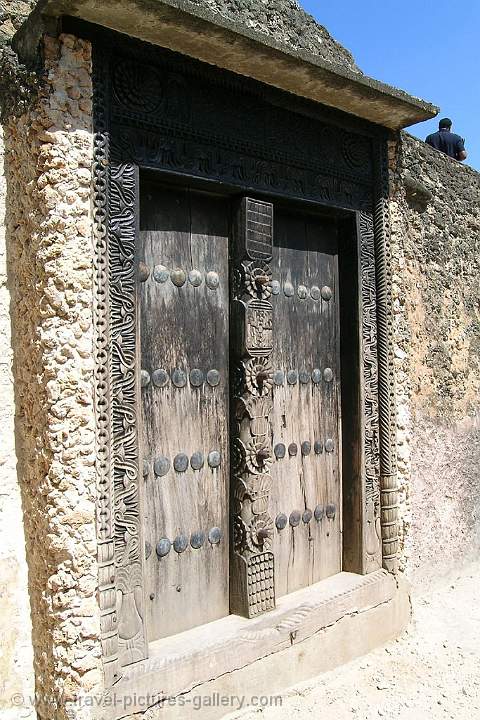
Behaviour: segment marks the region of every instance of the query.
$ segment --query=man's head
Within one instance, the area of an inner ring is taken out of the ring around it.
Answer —
[[[452,126],[452,121],[448,118],[444,118],[439,121],[439,130],[450,130]]]

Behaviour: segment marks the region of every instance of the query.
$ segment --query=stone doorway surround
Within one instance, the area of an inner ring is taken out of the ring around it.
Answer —
[[[74,26],[65,23],[62,35],[44,38],[45,84],[36,104],[25,115],[10,122],[6,128],[7,212],[10,271],[12,275],[17,417],[21,480],[25,512],[39,717],[103,717],[113,701],[112,717],[124,717],[201,688],[209,692],[241,687],[244,693],[274,691],[363,652],[398,633],[409,618],[408,590],[396,576],[396,507],[395,452],[392,425],[393,386],[391,372],[386,133],[373,127],[374,160],[370,200],[349,204],[350,189],[331,182],[323,204],[355,210],[360,246],[360,304],[369,307],[370,315],[362,314],[364,338],[375,336],[375,353],[368,343],[362,345],[364,392],[362,396],[362,488],[372,471],[372,489],[378,494],[377,510],[360,492],[359,554],[340,575],[281,599],[275,611],[252,622],[233,616],[150,647],[137,664],[121,668],[118,659],[117,581],[119,542],[114,529],[122,508],[115,501],[115,473],[132,449],[134,402],[122,418],[118,415],[119,365],[115,366],[114,313],[119,310],[111,284],[121,290],[123,309],[134,291],[127,247],[135,239],[135,210],[138,164],[116,154],[105,93],[109,88],[100,43],[92,66],[91,41],[75,37]],[[432,116],[432,108],[404,95],[292,55],[206,17],[186,12],[184,3],[154,3],[161,15],[159,41],[175,37],[175,49],[210,62],[221,56],[234,65],[247,47],[285,63],[281,77],[257,78],[292,92],[295,69],[302,65],[304,84],[313,100],[333,104],[327,85],[336,77],[335,97],[359,96],[349,111],[365,109],[364,118],[395,127]],[[88,3],[42,3],[46,16],[85,12],[83,19],[103,23]],[[19,34],[18,47],[26,47],[40,29],[40,9]],[[379,529],[382,542],[369,553],[368,545]],[[131,560],[141,566],[140,537]],[[224,53],[234,33],[237,54]],[[112,236],[121,237],[125,257],[120,256]],[[134,372],[135,345],[121,348],[133,354],[129,370]],[[120,30],[127,31],[125,14],[119,13]],[[204,716],[221,716],[226,710],[218,707]],[[132,322],[127,311],[116,322]],[[206,27],[214,40],[204,45]],[[135,517],[128,532],[135,535]],[[138,698],[148,693],[147,706]],[[139,479],[133,460],[133,480]]]

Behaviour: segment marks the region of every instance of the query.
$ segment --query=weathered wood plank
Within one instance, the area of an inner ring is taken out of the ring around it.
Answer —
[[[274,347],[272,359],[274,374],[273,440],[275,460],[271,471],[273,482],[270,511],[276,522],[273,547],[276,570],[276,595],[281,596],[341,571],[341,480],[340,469],[341,447],[339,401],[340,397],[337,240],[335,224],[331,221],[278,211],[276,218],[273,269]],[[280,515],[286,525],[281,529]]]
[[[151,641],[228,615],[228,560],[229,556],[228,503],[229,453],[228,444],[228,208],[222,200],[184,190],[171,190],[153,185],[144,185],[142,189],[140,247],[139,258],[145,279],[140,285],[140,324],[143,378],[141,447],[145,472],[145,533],[148,557],[146,561],[147,623]]]

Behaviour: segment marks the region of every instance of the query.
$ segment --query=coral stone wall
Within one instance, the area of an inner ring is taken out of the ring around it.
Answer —
[[[230,20],[267,35],[293,48],[311,52],[329,62],[354,71],[360,72],[351,53],[333,38],[325,28],[303,9],[297,0],[191,0],[192,6],[196,5],[214,12]],[[0,46],[11,37],[31,11],[38,4],[36,0],[0,0]]]
[[[402,549],[401,564],[416,585],[454,570],[456,565],[477,557],[480,550],[480,286],[480,174],[403,133],[396,160],[392,165],[392,195],[391,208],[394,281],[393,285],[396,341],[395,355],[398,407],[398,459],[402,504]]]
[[[36,3],[36,0],[0,0],[0,48],[3,43],[8,42],[15,32],[31,11]]]
[[[329,62],[354,71],[360,72],[350,52],[332,38],[326,28],[317,23],[315,19],[303,9],[297,0],[191,0],[192,4],[219,14],[230,20],[267,35],[295,49],[311,52]]]
[[[5,129],[5,166],[7,183],[6,216],[8,273],[11,290],[18,461],[23,505],[33,631],[38,716],[44,720],[66,718],[68,703],[102,683],[98,609],[95,516],[96,491],[95,468],[95,431],[93,389],[93,258],[91,210],[92,126],[92,97],[90,44],[65,34],[58,39],[47,38],[44,47],[46,70],[45,84],[35,108],[22,117],[10,120]]]
[[[34,693],[30,612],[21,497],[17,476],[14,424],[15,407],[12,365],[13,356],[11,340],[10,291],[7,279],[7,258],[5,228],[5,207],[7,187],[4,171],[4,143],[3,130],[0,125],[0,482],[1,486],[0,493],[0,714],[3,720],[17,720],[21,706],[24,719],[36,716],[29,699]],[[0,0],[0,66],[3,70],[1,59],[3,49],[33,6],[33,0]]]

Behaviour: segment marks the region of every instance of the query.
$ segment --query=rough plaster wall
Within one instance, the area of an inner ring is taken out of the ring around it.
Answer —
[[[7,195],[6,212],[8,265],[12,298],[14,369],[17,416],[19,474],[25,518],[25,528],[31,599],[38,715],[43,720],[58,720],[66,716],[65,706],[80,693],[102,684],[99,635],[95,521],[95,436],[94,432],[92,299],[93,265],[91,214],[92,118],[90,44],[65,35],[59,40],[48,38],[45,45],[46,84],[36,108],[25,116],[11,121],[5,129]]]
[[[398,405],[398,452],[401,489],[402,541],[401,563],[416,584],[453,570],[456,565],[477,556],[480,549],[480,333],[480,262],[479,247],[480,225],[480,175],[404,133],[393,179],[393,198],[391,203],[396,347],[395,357]],[[422,197],[422,187],[433,195],[427,203]],[[412,195],[412,180],[420,186],[420,194]]]
[[[12,363],[10,304],[10,295],[7,283],[7,264],[4,221],[5,209],[6,184],[3,171],[4,157],[3,132],[0,127],[0,486],[0,716],[5,720],[18,717],[17,702],[22,702],[22,698],[33,696],[34,684],[32,659],[31,628],[21,498],[20,489],[17,481],[14,424],[15,408]],[[31,712],[24,717],[32,717]]]

